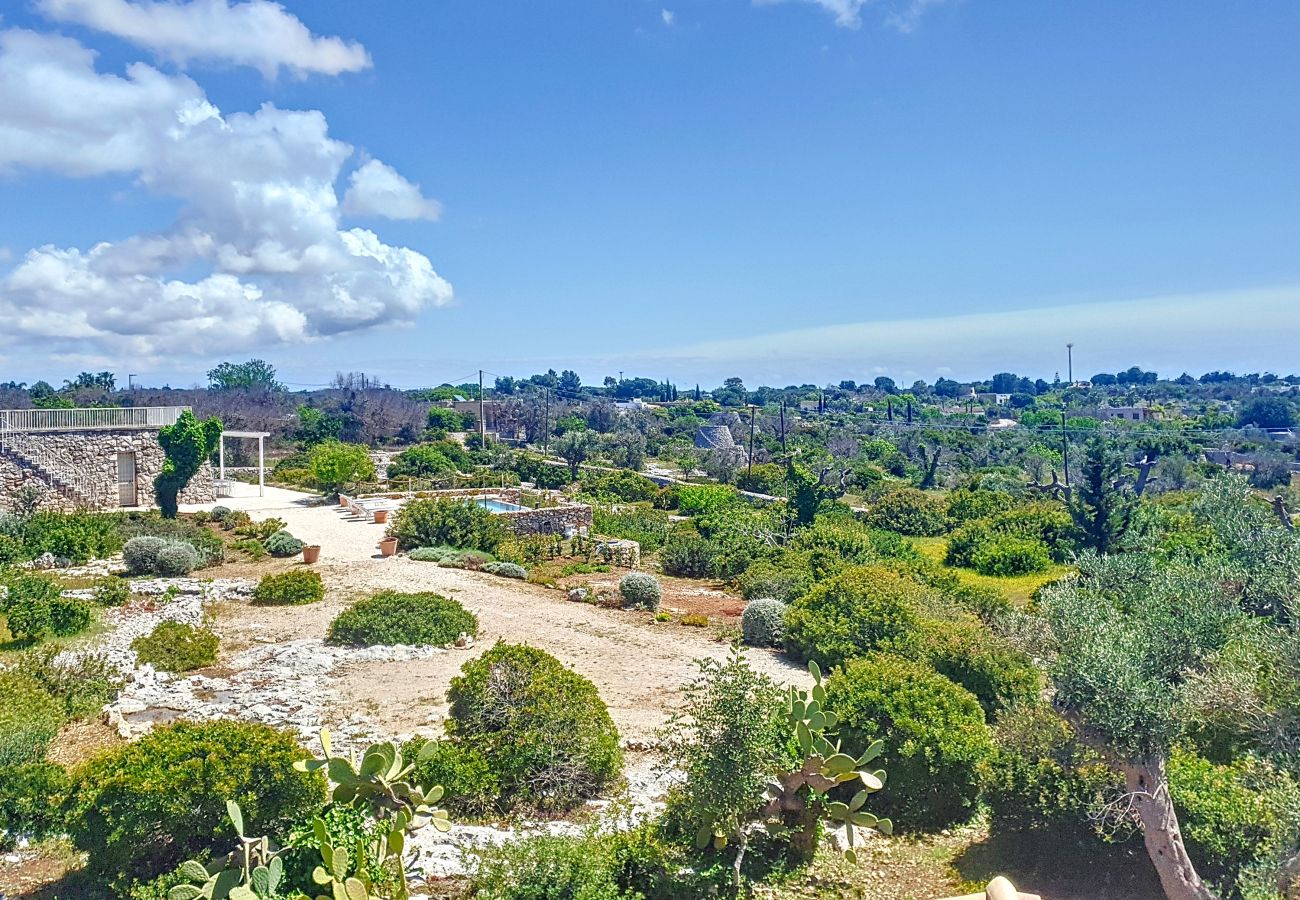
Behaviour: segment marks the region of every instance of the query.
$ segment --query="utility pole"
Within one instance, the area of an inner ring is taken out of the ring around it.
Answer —
[[[485,446],[486,442],[485,413],[483,378],[483,370],[479,369],[479,407],[480,405],[479,428],[481,446]]]
[[[544,444],[544,453],[549,453],[549,405],[551,390],[549,386],[546,389],[546,394],[544,426],[543,440]]]
[[[1070,386],[1073,386],[1074,382],[1072,371],[1072,351],[1073,343],[1069,342],[1067,345],[1067,377]]]
[[[786,402],[783,397],[781,406],[780,427],[781,442],[783,455],[787,451],[786,442],[785,416]]]
[[[747,471],[747,476],[752,475],[753,452],[755,428],[755,413],[756,407],[752,404],[749,405],[751,415],[750,421],[749,449]]]
[[[1070,487],[1069,480],[1068,455],[1068,435],[1066,429],[1066,412],[1064,406],[1061,411],[1062,446],[1063,460],[1063,470],[1066,495],[1068,500]]]

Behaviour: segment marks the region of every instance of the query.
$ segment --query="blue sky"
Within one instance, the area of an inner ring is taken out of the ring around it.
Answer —
[[[514,374],[572,366],[591,382],[619,371],[707,384],[736,373],[749,383],[982,376],[1006,368],[1051,378],[1072,339],[1078,373],[1128,367],[1295,371],[1300,302],[1300,5],[1290,2],[1051,3],[1010,0],[885,0],[499,3],[482,0],[377,3],[106,0],[11,0],[0,24],[0,313],[13,327],[0,340],[0,379],[62,378],[81,367],[139,373],[149,382],[193,383],[214,359],[265,356],[293,383],[325,382],[336,370],[364,370],[408,387],[483,369]],[[53,71],[20,87],[35,61],[54,58]]]

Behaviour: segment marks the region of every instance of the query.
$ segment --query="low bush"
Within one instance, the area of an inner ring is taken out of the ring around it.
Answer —
[[[1000,491],[977,489],[956,490],[949,494],[947,513],[951,527],[956,527],[966,522],[984,518],[1006,511],[1016,505],[1016,498],[1009,494]]]
[[[70,719],[81,719],[98,715],[104,706],[114,698],[122,686],[122,676],[118,669],[103,655],[87,653],[64,655],[58,646],[44,645],[24,652],[10,664],[9,672],[35,680],[61,706],[64,716]]]
[[[444,547],[418,547],[409,551],[408,555],[410,559],[417,561],[438,563],[452,555],[457,554],[456,548]]]
[[[673,535],[660,550],[659,562],[664,573],[674,577],[707,578],[716,576],[715,564],[722,549],[716,542],[702,538],[684,535]]]
[[[389,479],[406,478],[426,478],[450,475],[458,471],[456,463],[446,455],[438,445],[418,445],[407,449],[396,455],[389,464],[387,469]]]
[[[108,558],[122,549],[123,539],[118,527],[117,517],[108,513],[38,511],[25,521],[23,539],[29,556],[37,556],[46,553],[80,564],[94,558]]]
[[[922,624],[917,633],[895,644],[894,651],[927,662],[938,672],[964,688],[976,697],[985,713],[991,715],[1014,704],[1032,704],[1038,702],[1044,677],[1028,655],[991,632],[972,616],[964,614],[948,618],[928,620]]]
[[[67,772],[62,766],[43,762],[33,762],[21,765],[0,767],[0,849],[13,844],[13,838],[20,836],[39,841],[62,833],[67,825],[62,807],[71,783]]]
[[[886,560],[920,561],[923,557],[910,541],[894,532],[867,528],[852,520],[827,520],[820,518],[811,525],[796,532],[789,542],[790,549],[810,551],[825,550],[833,553],[849,565],[863,565]]]
[[[246,554],[254,561],[259,561],[265,558],[268,554],[266,549],[262,541],[255,539],[243,539],[233,543],[233,548]]]
[[[580,491],[585,494],[594,496],[602,500],[630,502],[652,501],[658,493],[660,488],[655,482],[643,475],[628,469],[619,469],[614,471],[589,471],[582,474],[580,481]]]
[[[279,558],[291,557],[300,554],[305,544],[286,530],[279,529],[264,539],[264,547],[271,556]]]
[[[0,532],[0,566],[20,560],[26,555],[24,545],[20,539]]]
[[[457,601],[432,593],[401,593],[394,591],[382,591],[353,604],[337,616],[330,625],[327,643],[356,646],[387,645],[425,645],[440,646],[454,641],[463,633],[473,636],[478,632],[478,619]]]
[[[426,760],[417,761],[418,755],[428,741],[417,736],[404,744],[401,749],[403,757],[407,762],[417,762],[411,777],[412,782],[423,785],[437,785],[443,787],[445,792],[443,802],[451,811],[468,816],[482,816],[495,809],[501,790],[496,771],[484,756],[470,744],[449,740],[432,742],[435,748]]]
[[[4,584],[7,593],[0,600],[0,613],[4,616],[8,630],[16,641],[35,642],[51,636],[60,637],[75,635],[88,628],[92,617],[90,607],[85,601],[62,596],[58,582],[41,575],[22,574],[9,578]]]
[[[902,488],[884,495],[872,505],[867,515],[867,521],[870,526],[912,536],[935,536],[945,532],[948,526],[947,506],[943,498],[914,488]]]
[[[744,642],[752,646],[765,647],[776,647],[781,645],[784,627],[785,604],[773,598],[757,598],[747,604],[741,616],[741,630]]]
[[[226,531],[233,531],[248,526],[252,524],[252,520],[248,513],[242,510],[233,510],[221,522],[222,529]]]
[[[50,695],[37,680],[25,674],[0,670],[0,768],[40,762],[50,744],[65,720],[64,710],[58,700]]]
[[[664,545],[670,533],[670,526],[668,513],[655,509],[649,509],[643,506],[622,508],[616,511],[598,506],[593,506],[593,532],[604,536],[637,541],[644,553],[653,552]]]
[[[130,572],[137,575],[152,574],[156,572],[157,554],[170,543],[165,538],[154,536],[140,536],[132,538],[125,543],[122,551],[125,564]]]
[[[405,550],[421,547],[449,546],[492,553],[506,536],[506,531],[499,518],[480,505],[460,500],[441,498],[424,498],[410,501],[400,510],[386,532],[391,537],[397,538],[399,548]]]
[[[139,664],[149,664],[160,670],[181,673],[215,664],[219,642],[217,637],[211,629],[174,621],[163,621],[158,624],[150,634],[137,637],[131,642],[131,649],[135,651]]]
[[[976,559],[985,549],[996,545],[1000,539],[1019,539],[1035,543],[1043,547],[1049,558],[1058,562],[1065,561],[1073,549],[1076,529],[1068,512],[1056,505],[1044,503],[1033,503],[1012,508],[985,518],[969,521],[954,532],[949,541],[946,559],[947,565],[976,568]]]
[[[739,578],[737,582],[743,597],[748,600],[766,597],[774,598],[788,604],[804,594],[813,586],[814,580],[810,567],[810,554],[787,553],[776,560],[758,560],[751,564]]]
[[[622,599],[624,607],[645,609],[653,611],[658,609],[663,595],[658,581],[654,576],[647,573],[632,572],[626,575],[619,581],[619,593]]]
[[[850,661],[828,679],[826,706],[839,716],[839,735],[849,752],[860,752],[877,738],[886,742],[882,758],[889,774],[888,788],[872,801],[893,818],[896,828],[915,831],[937,829],[965,820],[974,810],[979,794],[979,767],[993,749],[982,711],[975,697],[925,664],[886,653],[874,653]]]
[[[127,513],[121,520],[119,528],[126,541],[139,537],[157,537],[169,542],[181,542],[191,545],[198,553],[200,560],[199,568],[221,562],[224,558],[225,544],[221,537],[213,530],[199,526],[196,519],[179,518],[175,519],[162,518],[157,512],[143,513]]]
[[[1080,741],[1073,728],[1047,704],[1038,703],[1012,707],[1000,715],[994,728],[993,750],[979,765],[982,801],[988,806],[993,830],[1016,832],[1034,830],[1075,833],[1089,828],[1088,813],[1100,810],[1105,802],[1123,790],[1123,777],[1104,763],[1099,754]]]
[[[449,732],[452,739],[478,750],[496,772],[501,788],[501,803],[545,810],[566,810],[599,793],[617,777],[622,763],[618,733],[593,684],[542,650],[526,646],[498,643],[483,655],[463,665],[462,674],[452,680],[448,695],[450,706]]]
[[[285,572],[263,576],[254,592],[253,603],[259,605],[299,605],[318,601],[324,598],[324,586],[321,577],[317,572],[306,569],[292,569]]]
[[[284,834],[296,823],[316,813],[323,804],[325,785],[321,774],[294,771],[293,761],[309,757],[292,736],[263,725],[231,721],[179,723],[155,729],[135,743],[118,746],[98,756],[76,772],[69,831],[76,847],[88,853],[88,870],[93,876],[110,881],[120,892],[129,882],[147,880],[172,870],[183,861],[231,842],[225,803],[230,799],[241,805],[247,834]]]
[[[488,563],[483,566],[483,571],[501,577],[523,580],[527,579],[528,571],[522,566],[514,563],[497,561]]]
[[[475,873],[471,880],[473,896],[487,900],[637,900],[644,896],[625,883],[626,864],[618,851],[618,842],[616,836],[598,833],[594,828],[583,835],[538,835],[479,851]]]
[[[1009,577],[1044,572],[1051,566],[1051,560],[1047,548],[1041,541],[1000,535],[978,547],[972,558],[973,568],[981,575],[1000,577]]]
[[[895,642],[903,642],[915,636],[928,605],[934,603],[934,593],[908,576],[889,568],[871,566],[850,569],[816,586],[789,606],[785,619],[784,645],[787,652],[801,661],[813,660],[826,669]]]
[[[681,624],[688,627],[697,627],[701,628],[709,626],[710,620],[708,615],[689,613],[682,616],[681,620]]]
[[[200,566],[202,560],[197,550],[189,543],[171,543],[159,550],[155,560],[155,571],[158,575],[168,577],[179,577],[187,575]]]
[[[129,583],[121,578],[114,576],[107,576],[97,579],[92,589],[92,597],[94,602],[101,607],[121,607],[130,599],[131,592]]]
[[[677,509],[684,515],[692,516],[706,514],[741,501],[735,489],[727,485],[705,484],[683,484],[676,486]]]
[[[216,505],[210,512],[210,517],[212,521],[219,523],[223,523],[226,518],[231,514],[232,510],[228,507],[221,505]]]

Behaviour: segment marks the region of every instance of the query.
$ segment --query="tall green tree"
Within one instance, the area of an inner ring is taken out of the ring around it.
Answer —
[[[242,363],[222,362],[207,372],[207,376],[211,390],[262,390],[273,391],[283,388],[276,380],[276,369],[269,363],[260,359],[251,359]]]
[[[164,451],[165,458],[162,470],[154,481],[157,502],[165,518],[175,518],[178,508],[178,497],[202,465],[216,449],[223,427],[221,421],[214,417],[201,422],[188,410],[184,410],[174,425],[161,427],[158,440]]]
[[[1069,509],[1085,545],[1103,554],[1111,551],[1127,529],[1139,499],[1122,484],[1123,464],[1121,457],[1105,439],[1096,436],[1086,443],[1082,477],[1072,488]]]

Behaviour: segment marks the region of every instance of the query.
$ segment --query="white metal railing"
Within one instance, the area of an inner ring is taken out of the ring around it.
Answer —
[[[0,428],[18,432],[97,430],[125,428],[157,428],[175,424],[182,412],[191,409],[186,406],[169,407],[146,407],[0,410]]]
[[[0,417],[0,451],[14,454],[30,465],[37,467],[57,483],[50,486],[56,489],[62,488],[71,494],[70,499],[80,505],[98,509],[108,498],[107,488],[93,477],[66,465],[51,454],[39,439],[33,438],[30,433],[11,428],[6,419]]]

